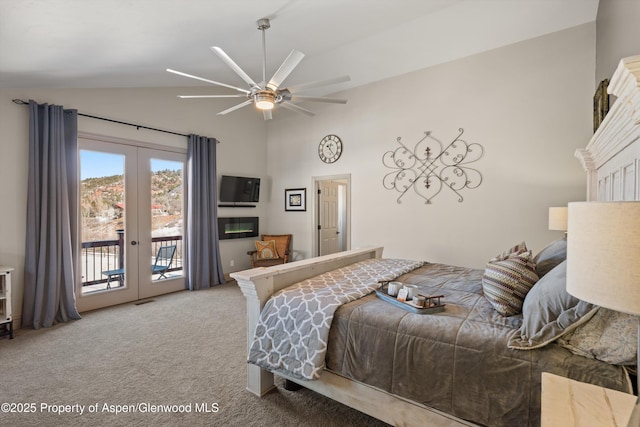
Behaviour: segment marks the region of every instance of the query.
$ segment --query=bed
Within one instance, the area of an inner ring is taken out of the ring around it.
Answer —
[[[366,282],[368,295],[356,298],[346,297],[329,317],[328,336],[319,369],[288,370],[291,360],[278,353],[276,358],[259,338],[285,334],[292,325],[279,320],[269,326],[267,308],[282,313],[283,307],[273,306],[283,292],[312,288],[329,277],[338,277],[332,286],[352,282],[349,275],[355,270],[376,269],[382,258],[383,247],[368,247],[268,268],[232,273],[247,300],[247,329],[249,357],[247,390],[261,397],[275,386],[272,372],[393,425],[426,425],[443,426],[466,425],[540,425],[540,381],[542,371],[630,393],[631,385],[624,364],[632,364],[627,355],[594,353],[586,358],[578,334],[603,316],[602,310],[569,296],[564,289],[562,238],[535,255],[518,244],[495,257],[484,270],[472,269],[425,262],[397,269],[395,264],[376,276],[355,280],[361,284]],[[639,123],[640,99],[638,88],[640,56],[623,60],[611,80],[610,91],[619,98],[586,148],[576,153],[587,171],[589,200],[637,200],[640,163]],[[417,285],[423,294],[445,294],[446,311],[436,314],[420,315],[401,309],[377,297],[372,289],[388,279]],[[520,281],[531,281],[533,286],[519,300],[521,313],[511,315],[511,307],[491,283],[491,277],[500,277],[505,262],[517,258],[524,271],[518,271]],[[299,355],[308,349],[288,348],[283,352],[283,343],[275,343],[279,352]]]

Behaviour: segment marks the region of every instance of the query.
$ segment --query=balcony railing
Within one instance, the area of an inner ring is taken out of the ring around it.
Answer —
[[[107,284],[107,276],[102,274],[103,271],[119,269],[124,267],[125,246],[123,230],[117,230],[118,235],[118,239],[87,242],[82,242],[81,260],[82,264],[82,287],[103,284]],[[175,236],[156,237],[152,238],[152,253],[154,257],[158,252],[159,246],[176,245],[176,252],[172,262],[171,267],[167,270],[170,272],[182,270],[183,239],[181,235]],[[150,261],[149,267],[154,263],[153,257]]]

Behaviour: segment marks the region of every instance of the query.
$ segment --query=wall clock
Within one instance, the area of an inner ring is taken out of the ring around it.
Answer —
[[[342,153],[343,145],[341,140],[338,136],[334,135],[327,135],[320,141],[318,149],[318,153],[321,160],[326,163],[333,163],[337,161],[340,157]]]

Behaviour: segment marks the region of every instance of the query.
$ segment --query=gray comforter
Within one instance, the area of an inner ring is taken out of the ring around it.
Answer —
[[[409,272],[424,264],[424,262],[398,259],[369,259],[316,276],[288,287],[276,293],[270,298],[262,309],[248,357],[248,362],[277,373],[281,372],[300,379],[309,380],[318,379],[324,367],[329,331],[335,311],[342,305],[367,295],[380,287],[380,281],[391,281],[404,273]]]
[[[373,294],[341,306],[335,313],[330,332],[325,367],[339,374],[482,425],[497,426],[536,426],[540,424],[540,384],[542,371],[548,372],[622,391],[628,391],[629,384],[627,374],[623,368],[575,355],[553,343],[539,349],[526,351],[507,349],[508,338],[517,331],[522,321],[520,316],[504,317],[498,314],[482,294],[482,271],[437,264],[428,264],[398,278],[401,282],[419,285],[423,294],[444,294],[445,312],[427,315],[413,314],[380,299]]]

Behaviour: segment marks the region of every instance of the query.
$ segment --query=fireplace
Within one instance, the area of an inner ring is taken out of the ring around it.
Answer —
[[[254,237],[258,236],[259,230],[259,217],[218,217],[219,240],[246,238]]]

